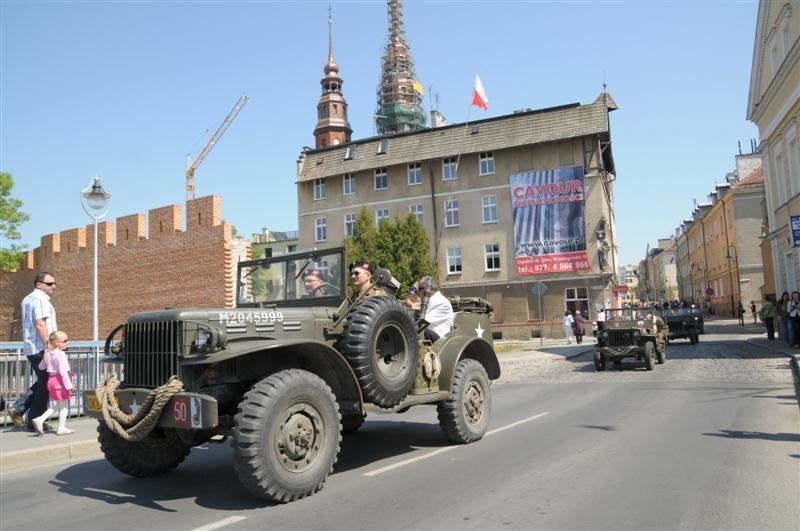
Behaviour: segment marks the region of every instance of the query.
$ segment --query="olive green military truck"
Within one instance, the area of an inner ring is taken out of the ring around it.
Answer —
[[[594,367],[599,371],[606,370],[608,360],[620,367],[624,358],[632,358],[643,362],[646,370],[653,370],[655,362],[662,364],[666,361],[667,328],[658,310],[646,307],[631,307],[633,308],[606,309],[603,329],[598,332],[594,355]]]
[[[137,313],[113,331],[106,341],[104,362],[117,364],[118,378],[109,378],[84,398],[87,413],[99,419],[99,442],[106,459],[116,468],[137,478],[163,474],[177,467],[195,446],[232,438],[236,472],[247,490],[266,501],[289,502],[321,490],[339,455],[342,433],[358,430],[367,414],[401,412],[419,404],[435,404],[444,437],[457,444],[478,441],[486,432],[491,412],[491,381],[500,377],[500,367],[493,347],[489,303],[481,299],[451,299],[456,313],[453,332],[431,344],[422,333],[426,323],[391,295],[348,300],[343,248],[240,262],[236,278],[237,308],[168,309]],[[304,281],[312,269],[314,282]]]

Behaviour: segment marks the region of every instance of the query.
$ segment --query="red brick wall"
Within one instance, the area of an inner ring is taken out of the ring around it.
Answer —
[[[160,309],[166,307],[230,307],[234,305],[232,270],[234,259],[231,249],[232,228],[222,222],[221,199],[217,196],[205,196],[187,202],[187,231],[182,231],[182,214],[180,206],[174,205],[149,210],[149,232],[144,214],[134,214],[98,224],[99,339],[103,340],[110,331],[134,312]],[[83,227],[41,237],[41,247],[28,252],[21,270],[13,273],[0,272],[0,341],[17,341],[21,339],[19,328],[19,304],[22,298],[32,290],[35,273],[42,270],[51,272],[57,280],[57,287],[52,299],[57,311],[59,328],[65,330],[75,340],[92,340],[92,331],[94,225]]]

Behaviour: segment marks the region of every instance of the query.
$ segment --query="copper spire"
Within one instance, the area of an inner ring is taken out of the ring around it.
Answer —
[[[332,28],[333,21],[329,11],[329,34],[328,38],[329,50],[328,59],[323,69],[324,75],[320,81],[322,92],[317,105],[318,113],[318,121],[314,133],[317,149],[350,142],[352,130],[347,118],[347,104],[343,96],[341,88],[343,81],[339,76],[339,68],[335,61],[333,53]]]

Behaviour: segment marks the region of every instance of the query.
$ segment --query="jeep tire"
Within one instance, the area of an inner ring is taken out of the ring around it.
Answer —
[[[339,349],[345,356],[357,377],[365,400],[386,408],[394,407],[404,399],[414,382],[417,371],[419,346],[416,326],[410,314],[396,298],[382,296],[373,296],[365,299],[350,310],[347,316],[339,342]]]
[[[273,374],[256,383],[240,403],[234,426],[235,467],[238,477],[248,491],[260,498],[276,502],[287,502],[302,498],[320,490],[337,460],[341,440],[338,404],[330,388],[321,378],[304,370],[290,369]]]
[[[437,410],[440,427],[448,439],[454,443],[465,444],[481,439],[484,435],[488,426],[492,406],[490,383],[486,370],[481,363],[473,359],[462,359],[458,363],[454,371],[450,398],[437,403]]]
[[[155,427],[146,438],[138,442],[128,441],[113,431],[102,419],[97,428],[100,447],[107,460],[117,469],[126,474],[136,477],[147,477],[165,474],[178,466],[190,452],[191,446],[182,441],[174,429],[162,428]]]
[[[656,351],[655,346],[653,341],[646,341],[644,348],[644,358],[645,366],[648,371],[652,371],[654,367],[654,359]]]

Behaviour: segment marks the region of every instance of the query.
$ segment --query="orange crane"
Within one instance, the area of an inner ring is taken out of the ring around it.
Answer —
[[[236,117],[248,99],[247,95],[242,95],[236,103],[233,108],[206,145],[204,147],[192,164],[190,155],[188,155],[186,175],[186,200],[194,199],[194,175],[197,168],[205,158]]]

